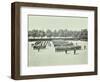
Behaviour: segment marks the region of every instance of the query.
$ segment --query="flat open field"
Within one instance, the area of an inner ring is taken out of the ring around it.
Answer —
[[[84,44],[87,48],[88,43],[87,41],[71,41],[71,40],[68,42],[73,42],[75,44],[77,42],[78,45],[82,45],[81,46],[82,49],[80,50],[76,50],[76,54],[75,55],[73,50],[69,51],[68,52],[66,55],[65,51],[61,51],[59,52],[55,51],[55,48],[51,40],[50,42],[51,46],[47,45],[45,49],[40,49],[39,51],[35,49],[32,49],[34,48],[30,45],[36,42],[35,41],[29,42],[28,43],[29,47],[28,48],[28,66],[48,66],[63,65],[74,65],[83,64],[87,64],[88,62],[88,51],[87,49],[89,48],[84,49]]]

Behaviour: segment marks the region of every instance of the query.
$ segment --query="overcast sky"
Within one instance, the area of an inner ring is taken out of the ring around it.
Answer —
[[[88,23],[88,18],[86,17],[71,17],[65,16],[67,17],[61,16],[43,16],[33,15],[29,15],[28,18],[28,30],[36,29],[41,30],[47,31],[46,30],[48,29],[53,30],[51,31],[62,29],[66,29],[71,30],[78,31],[82,29],[87,29]]]

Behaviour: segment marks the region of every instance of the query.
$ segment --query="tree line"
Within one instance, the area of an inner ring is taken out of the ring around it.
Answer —
[[[88,33],[87,29],[81,29],[81,31],[73,31],[65,29],[66,30],[60,29],[61,30],[57,30],[51,31],[50,29],[46,30],[48,31],[40,30],[32,29],[34,30],[28,31],[28,37],[34,37],[32,38],[38,37],[42,37],[40,38],[45,37],[71,37],[83,39],[87,39]]]

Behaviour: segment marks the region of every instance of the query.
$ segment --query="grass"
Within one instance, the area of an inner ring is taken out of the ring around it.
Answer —
[[[74,52],[75,51],[68,51],[67,55],[64,51],[59,52],[55,52],[55,49],[52,43],[51,41],[51,45],[52,44],[51,47],[47,45],[46,49],[41,49],[38,53],[38,50],[33,49],[31,45],[31,44],[35,42],[29,42],[29,46],[28,51],[29,49],[28,54],[29,52],[28,57],[28,66],[48,66],[63,65],[72,65],[83,64],[87,64],[88,62],[88,53],[87,55],[88,51],[87,49],[85,50],[82,48],[81,50],[77,50],[76,53],[75,55]],[[83,41],[73,41],[73,43],[77,43],[76,42],[83,47],[83,45],[87,45],[87,42]]]

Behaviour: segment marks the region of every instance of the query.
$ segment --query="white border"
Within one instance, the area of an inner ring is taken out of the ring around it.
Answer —
[[[21,19],[20,17],[21,23],[20,21],[21,26],[20,26],[21,28],[20,29],[21,33],[20,31],[21,35],[20,42],[21,43],[20,46],[21,47],[20,52],[21,50],[20,55],[20,75],[31,75],[46,74],[60,73],[64,73],[79,72],[85,72],[94,71],[94,11],[83,10],[79,10],[59,9],[38,8],[34,7],[35,8],[27,7],[21,7],[20,12],[21,10],[20,16],[21,14]],[[28,50],[27,51],[28,46],[27,43],[28,45],[27,29],[28,31],[27,27],[28,19],[27,21],[27,16],[28,14],[39,15],[49,15],[64,16],[75,16],[88,17],[88,47],[89,45],[88,52],[88,64],[84,65],[71,65],[59,66],[55,66],[39,67],[28,67],[27,65],[28,61],[27,63],[28,59],[27,56]]]

